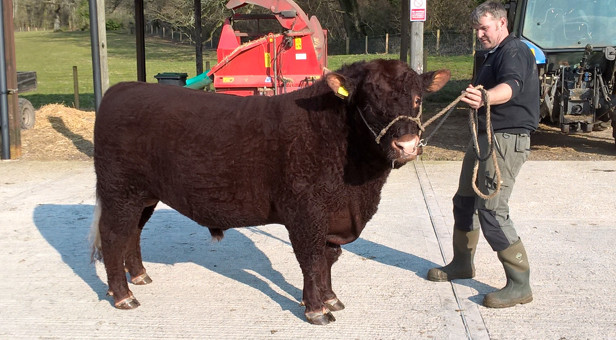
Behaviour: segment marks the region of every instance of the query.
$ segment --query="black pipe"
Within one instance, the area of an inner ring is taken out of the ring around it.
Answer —
[[[92,57],[93,79],[95,102],[95,110],[97,113],[102,99],[101,73],[100,62],[100,57],[98,29],[98,20],[97,7],[96,0],[89,0],[90,22],[91,43]]]
[[[142,82],[146,82],[145,55],[145,40],[144,5],[143,0],[135,0],[135,18],[136,40],[137,73],[137,79]]]
[[[199,75],[203,73],[203,57],[202,34],[202,22],[201,18],[202,12],[201,0],[194,0],[194,4],[195,30],[195,35],[196,57],[196,75]]]
[[[0,116],[1,123],[2,145],[2,160],[10,159],[10,149],[9,126],[9,117],[7,80],[6,67],[4,20],[4,5],[2,0],[0,0],[0,104],[1,118]]]

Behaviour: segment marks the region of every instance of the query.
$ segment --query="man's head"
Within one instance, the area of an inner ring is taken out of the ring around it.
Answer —
[[[485,49],[492,49],[499,45],[509,34],[507,26],[507,11],[501,3],[494,1],[487,1],[476,8],[471,15],[471,20],[473,27],[477,33],[477,37]]]

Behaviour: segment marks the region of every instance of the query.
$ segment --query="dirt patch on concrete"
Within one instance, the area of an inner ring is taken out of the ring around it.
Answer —
[[[56,104],[49,104],[36,111],[36,125],[32,130],[22,130],[22,159],[31,160],[91,160],[93,155],[93,130],[95,113],[91,111],[82,111]],[[603,131],[595,131],[591,133],[582,133],[562,134],[558,128],[542,124],[539,130],[532,135],[532,145],[531,160],[616,160],[616,149],[611,127]],[[470,140],[467,109],[457,108],[449,117],[429,141],[429,145],[424,150],[423,160],[461,160],[465,149]],[[426,119],[440,110],[445,105],[428,104],[423,112]],[[426,137],[437,124],[433,123],[428,129]]]

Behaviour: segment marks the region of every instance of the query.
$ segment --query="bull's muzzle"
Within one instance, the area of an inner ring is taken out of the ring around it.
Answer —
[[[422,154],[422,148],[420,144],[420,140],[418,135],[412,134],[414,135],[408,134],[392,140],[391,147],[396,153],[396,163],[404,164],[409,161],[416,159],[417,156]]]

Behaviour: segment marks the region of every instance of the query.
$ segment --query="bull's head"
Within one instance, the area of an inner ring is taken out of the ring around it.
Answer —
[[[446,70],[440,70],[426,73],[419,75],[405,63],[397,60],[376,60],[371,62],[354,64],[341,69],[339,73],[330,73],[326,75],[327,83],[337,96],[348,102],[349,109],[356,111],[349,114],[356,114],[373,136],[374,140],[394,167],[399,167],[423,153],[420,143],[420,108],[424,94],[438,91],[450,80],[450,72]]]

